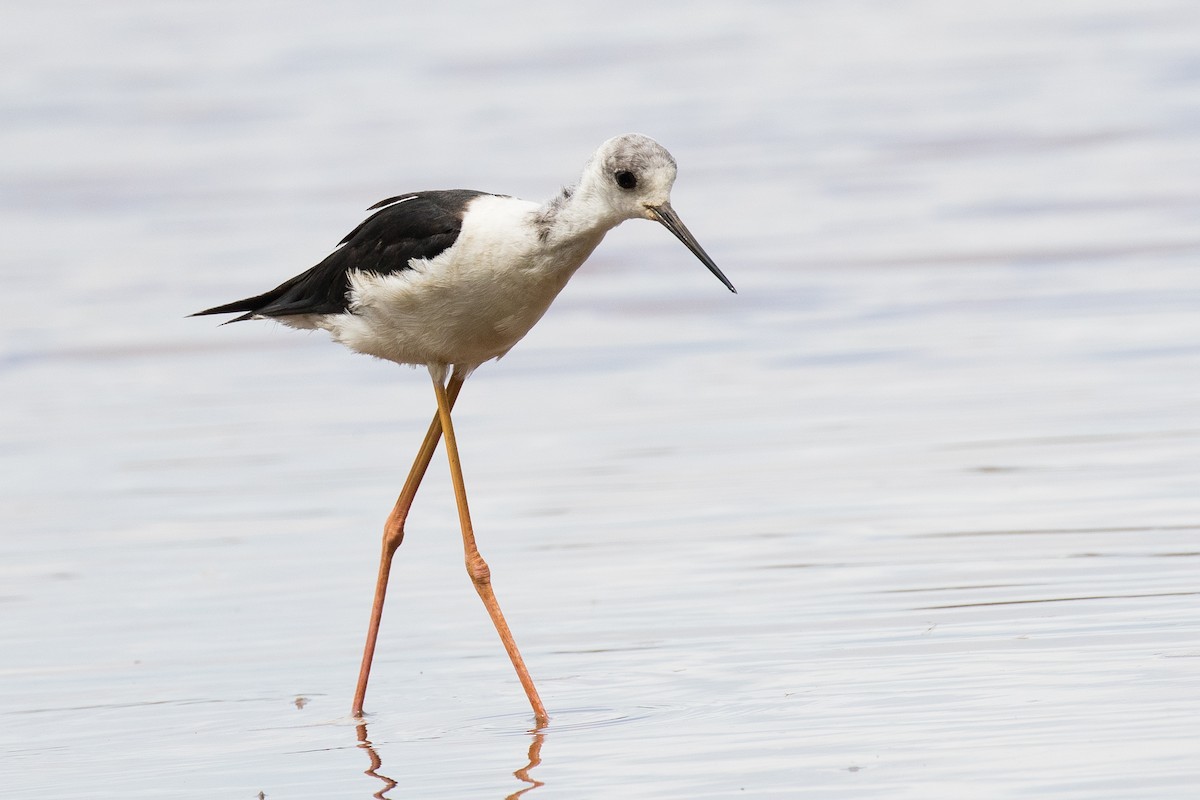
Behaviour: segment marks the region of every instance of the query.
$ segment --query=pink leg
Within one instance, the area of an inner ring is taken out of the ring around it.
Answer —
[[[533,710],[538,726],[544,726],[549,719],[507,624],[491,587],[490,570],[477,549],[471,523],[459,456],[450,413],[452,401],[447,388],[443,386],[438,374],[431,369],[442,429],[445,435],[445,442],[460,521],[464,545],[466,568],[508,654]]]
[[[370,621],[352,708],[352,716],[361,717],[363,713],[363,705],[379,629],[393,556],[404,538],[404,524],[418,488],[432,459],[442,432],[440,409],[433,419],[401,492],[384,528],[381,557]],[[445,390],[447,405],[452,408],[462,387],[463,379],[453,375]]]

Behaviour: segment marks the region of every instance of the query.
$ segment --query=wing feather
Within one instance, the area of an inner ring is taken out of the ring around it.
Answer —
[[[200,311],[191,316],[244,312],[232,322],[261,317],[341,313],[347,310],[350,272],[385,274],[411,269],[412,260],[433,258],[453,245],[461,230],[463,218],[472,200],[487,193],[470,190],[441,190],[406,194],[387,199],[370,207],[374,212],[348,234],[334,251],[318,264],[265,293]]]

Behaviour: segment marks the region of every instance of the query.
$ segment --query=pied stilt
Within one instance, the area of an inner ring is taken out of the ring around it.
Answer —
[[[678,218],[669,201],[676,174],[676,161],[660,144],[642,135],[628,134],[609,139],[590,157],[578,182],[544,204],[472,190],[448,190],[408,193],[373,205],[374,213],[347,235],[333,252],[316,266],[263,294],[201,311],[195,315],[241,313],[232,322],[269,317],[291,327],[324,330],[349,349],[401,364],[426,365],[432,378],[438,408],[400,495],[386,523],[374,600],[352,711],[361,717],[393,557],[404,536],[404,523],[419,484],[444,433],[464,545],[467,570],[501,638],[540,725],[549,720],[492,590],[489,569],[476,547],[450,413],[465,379],[482,363],[502,356],[524,337],[609,230],[626,220],[640,218],[661,222],[731,291],[737,291]]]

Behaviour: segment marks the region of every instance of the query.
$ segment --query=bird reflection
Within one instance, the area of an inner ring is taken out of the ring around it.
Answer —
[[[506,796],[505,800],[514,800],[539,787],[543,786],[544,782],[538,780],[529,773],[541,763],[541,750],[545,740],[544,728],[540,728],[533,732],[531,741],[526,754],[527,763],[513,772],[513,776],[528,785]],[[384,786],[371,796],[377,800],[388,800],[386,793],[397,786],[398,782],[380,772],[382,760],[368,737],[367,725],[361,722],[356,728],[358,747],[368,754],[370,765],[365,774],[382,782]]]
[[[387,800],[386,793],[397,785],[396,781],[378,772],[382,765],[382,761],[377,752],[368,738],[366,724],[362,723],[357,726],[358,747],[366,751],[371,764],[364,774],[379,780],[385,785],[375,793],[371,796],[377,800]]]
[[[546,735],[541,732],[545,728],[539,728],[534,734],[527,753],[528,763],[515,771],[513,775],[519,780],[529,784],[529,785],[507,796],[504,800],[513,800],[545,784],[532,777],[529,773],[541,763],[541,749]]]

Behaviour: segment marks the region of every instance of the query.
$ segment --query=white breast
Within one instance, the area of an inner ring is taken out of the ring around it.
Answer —
[[[535,220],[539,205],[508,197],[480,196],[471,202],[456,244],[433,259],[412,261],[412,269],[384,275],[352,272],[349,312],[312,319],[314,326],[328,330],[334,339],[354,350],[398,363],[457,365],[471,368],[503,355],[533,327],[575,271],[603,238],[603,230],[549,245],[539,238]]]

